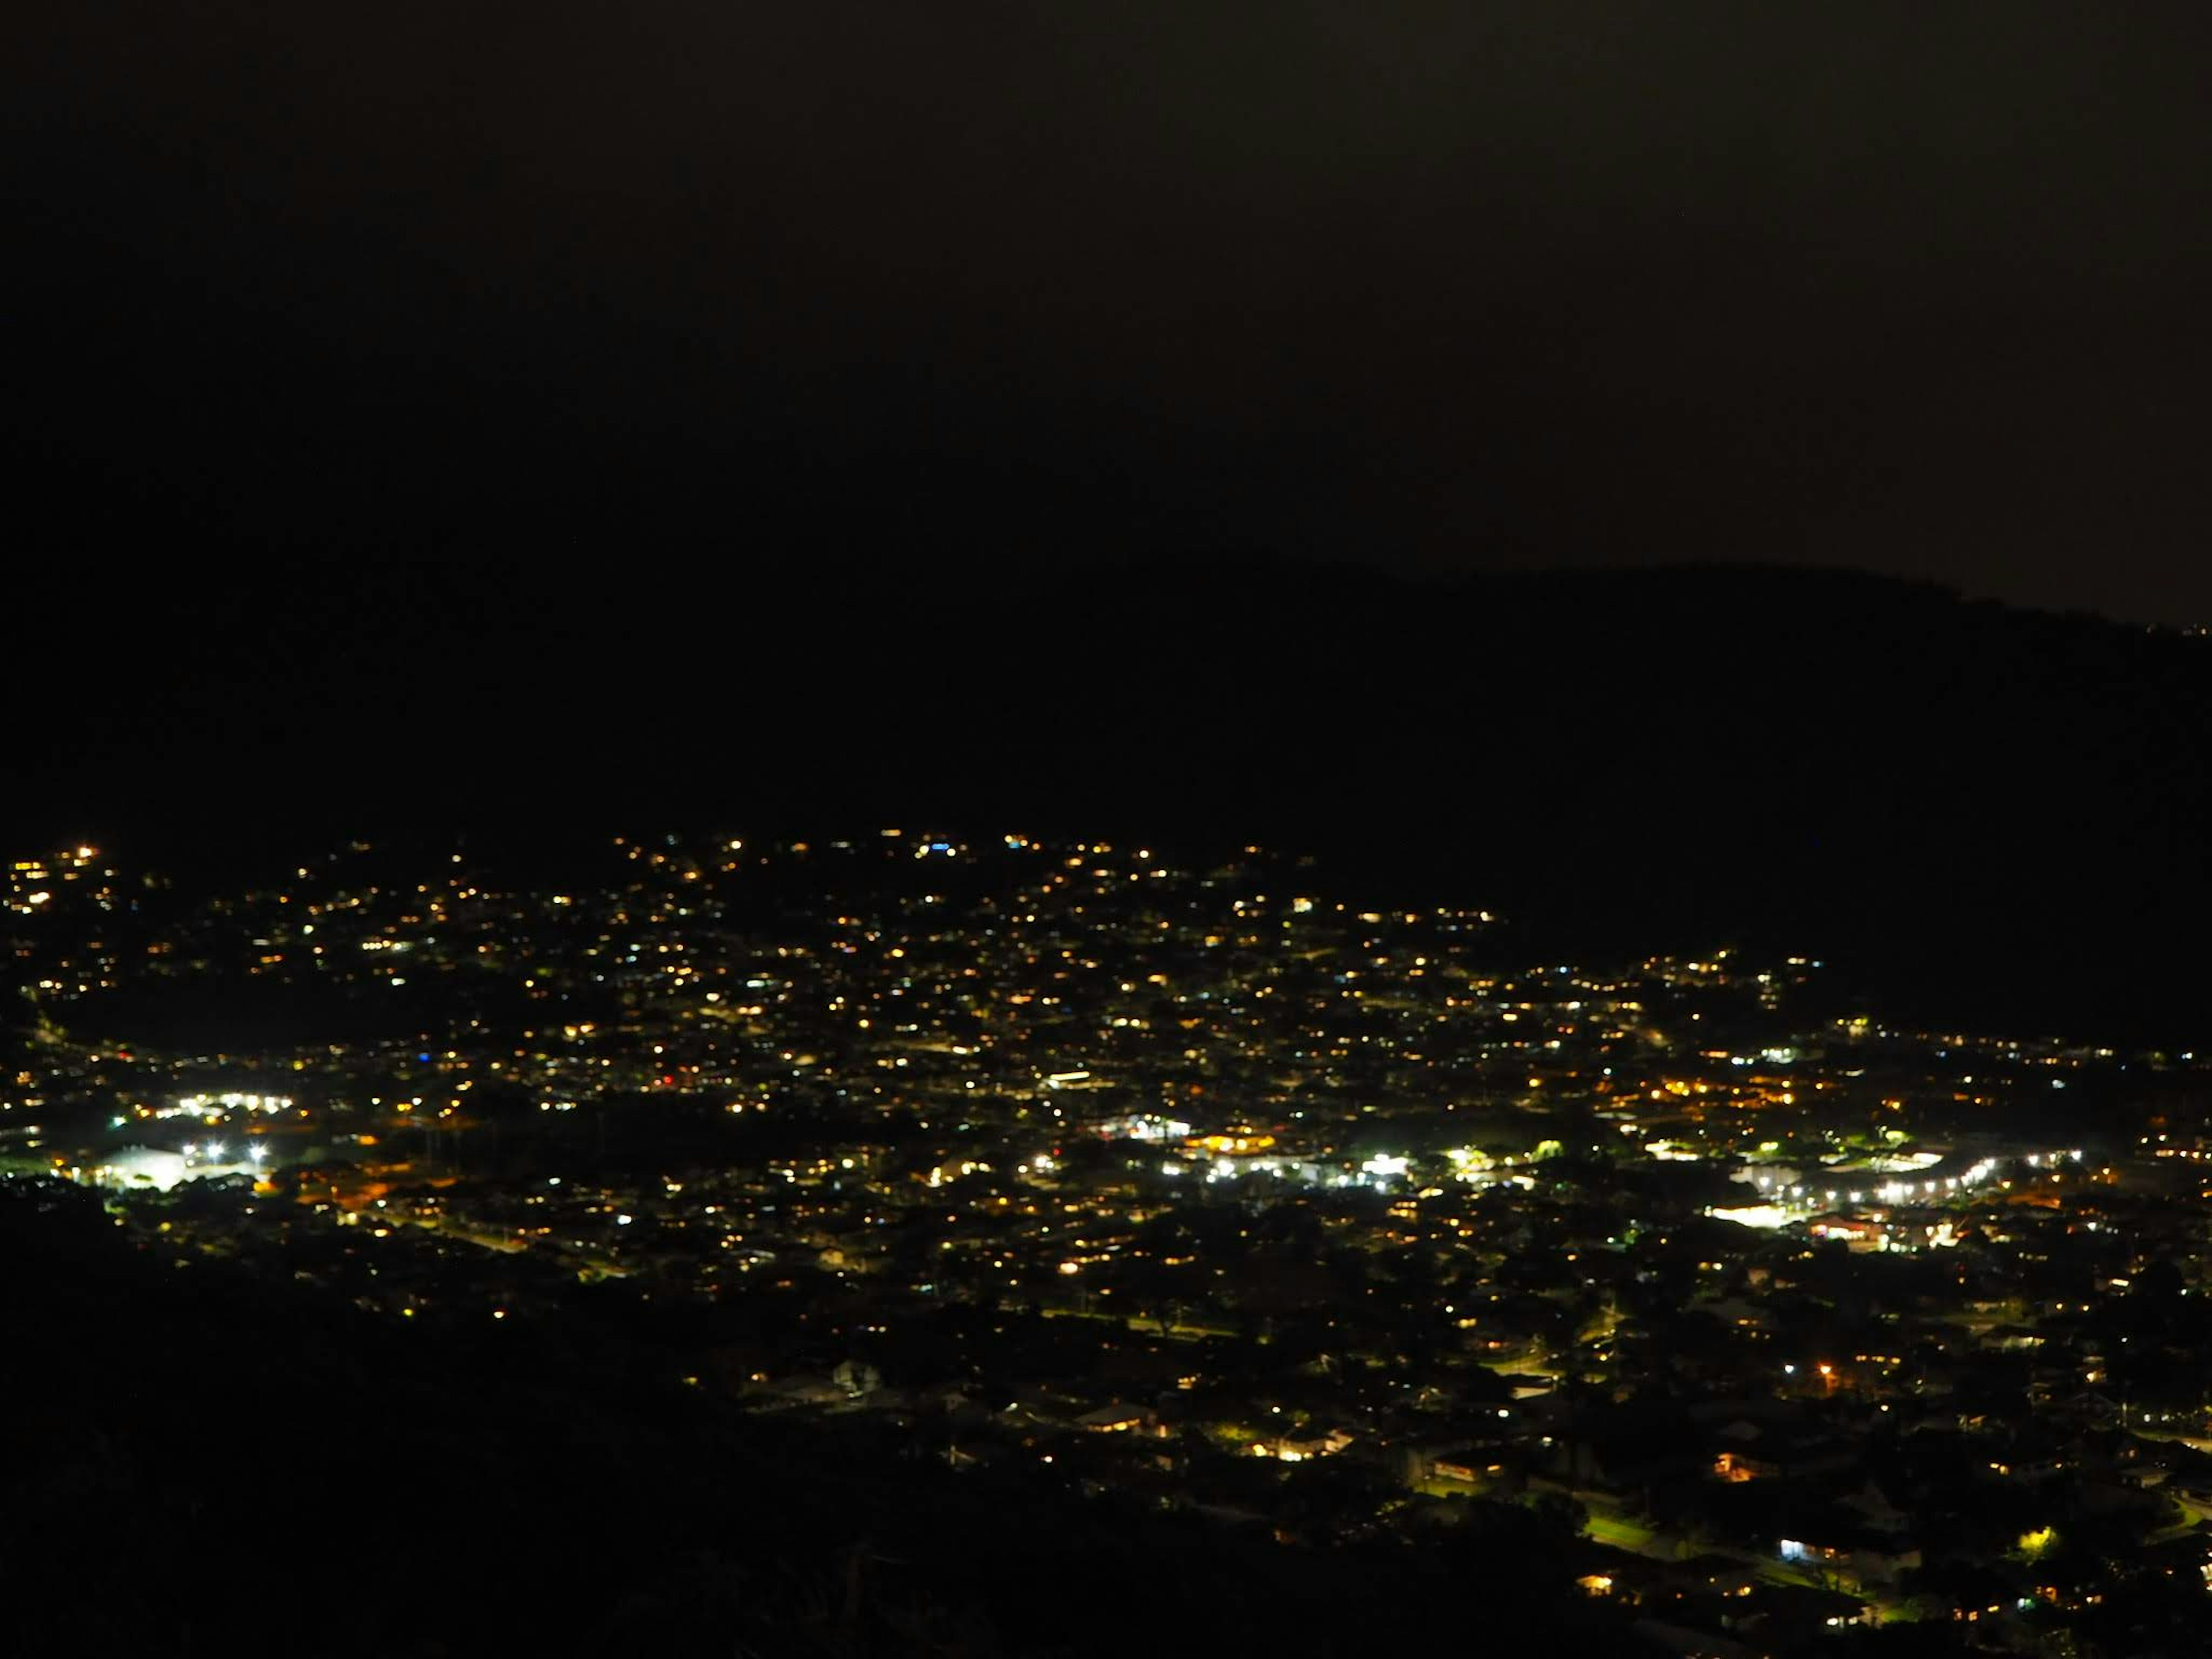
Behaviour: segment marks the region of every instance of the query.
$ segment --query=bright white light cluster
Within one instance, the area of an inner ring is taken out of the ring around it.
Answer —
[[[228,1092],[217,1095],[196,1095],[181,1097],[174,1105],[156,1109],[153,1115],[157,1118],[200,1116],[237,1110],[270,1115],[289,1110],[295,1104],[291,1097],[239,1092]]]
[[[1151,1142],[1160,1142],[1182,1139],[1192,1134],[1193,1127],[1189,1122],[1154,1114],[1133,1114],[1108,1120],[1097,1125],[1095,1133],[1105,1139],[1124,1139]]]
[[[1784,1184],[1758,1174],[1753,1177],[1755,1185],[1774,1202],[1737,1210],[1711,1208],[1707,1214],[1753,1225],[1775,1225],[1774,1216],[1803,1215],[1824,1206],[1863,1205],[1869,1201],[1893,1206],[1938,1201],[1983,1185],[1998,1174],[2005,1160],[1986,1157],[1955,1175],[1917,1181],[1892,1180],[1869,1189],[1813,1188],[1802,1182]],[[2082,1154],[2078,1148],[2065,1152],[2027,1153],[2023,1161],[2034,1169],[2052,1170],[2063,1162],[2081,1163]]]

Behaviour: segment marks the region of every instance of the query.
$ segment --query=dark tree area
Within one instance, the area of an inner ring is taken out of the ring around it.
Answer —
[[[27,1651],[196,1655],[248,1644],[343,1656],[482,1654],[1103,1656],[1164,1644],[1210,1654],[1365,1655],[1382,1639],[1452,1650],[1547,1641],[1591,1652],[1637,1652],[1627,1632],[1573,1589],[1574,1518],[1486,1504],[1432,1547],[1379,1542],[1316,1552],[1118,1499],[1063,1497],[1027,1476],[951,1474],[904,1455],[897,1435],[825,1434],[742,1416],[674,1376],[635,1312],[601,1286],[544,1322],[482,1328],[380,1320],[197,1260],[184,1267],[129,1247],[90,1194],[57,1184],[0,1186],[0,1279],[13,1333],[10,1443],[0,1505],[0,1553],[15,1584],[10,1635]],[[1346,1471],[1318,1468],[1292,1492],[1285,1522],[1305,1519]]]

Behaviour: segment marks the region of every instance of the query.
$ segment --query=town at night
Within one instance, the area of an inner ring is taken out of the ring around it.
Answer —
[[[612,836],[554,890],[459,848],[325,847],[251,889],[198,890],[86,845],[13,860],[6,916],[24,1040],[0,1113],[20,1236],[95,1224],[142,1283],[175,1276],[206,1295],[307,1305],[365,1341],[453,1346],[485,1365],[612,1322],[626,1389],[803,1456],[973,1488],[1042,1517],[1070,1506],[1280,1557],[1531,1547],[1513,1595],[1632,1653],[1793,1654],[1910,1626],[1994,1652],[2055,1653],[2124,1619],[2194,1617],[2212,1571],[2212,1407],[2203,1370],[2212,1056],[2081,1046],[2025,1031],[1913,1030],[1832,990],[1820,960],[1706,949],[1607,963],[1520,960],[1509,921],[1477,908],[1347,904],[1314,859],[1251,845],[1190,860],[1142,846],[886,829],[817,842],[665,835]],[[258,1437],[252,1395],[219,1402],[225,1434]],[[256,1456],[346,1462],[347,1424],[322,1454],[264,1443]],[[651,1528],[646,1516],[589,1514],[586,1528]]]
[[[1,56],[0,259],[0,1650],[89,1659],[2206,1659],[2212,1640],[2212,515],[2203,438],[2212,368],[2212,6],[1612,0],[95,0],[28,9]]]

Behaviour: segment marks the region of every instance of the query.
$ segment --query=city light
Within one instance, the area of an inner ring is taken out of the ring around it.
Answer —
[[[109,974],[135,998],[227,961],[267,974],[273,1000],[366,1015],[403,957],[417,985],[439,988],[434,1018],[405,1011],[320,1030],[313,1013],[262,1047],[80,1034],[137,1028],[48,990],[52,1015],[0,1106],[10,1179],[80,1182],[102,1235],[158,1271],[152,1282],[214,1289],[246,1273],[303,1299],[405,1325],[410,1344],[605,1344],[642,1400],[680,1382],[687,1413],[778,1413],[777,1433],[926,1456],[948,1469],[1044,1470],[1096,1495],[1260,1514],[1305,1550],[1358,1540],[1376,1551],[1544,1484],[1592,1494],[1589,1534],[1626,1554],[1686,1559],[1704,1546],[1682,1518],[1718,1492],[1810,1478],[1842,1507],[1791,1506],[1791,1539],[1739,1528],[1725,1546],[1741,1566],[1763,1550],[1778,1581],[1838,1588],[1886,1617],[1908,1604],[1923,1481],[1961,1510],[1986,1499],[1941,1470],[1894,1481],[1881,1447],[1931,1419],[2021,1492],[2109,1455],[2085,1436],[2212,1437],[2194,1398],[2148,1391],[2122,1335],[2152,1329],[2207,1289],[2194,1255],[2147,1224],[2148,1192],[2191,1215],[2201,1160],[2212,1156],[2197,1073],[2137,1056],[1895,1025],[1856,1032],[1793,999],[1814,969],[1710,953],[1604,966],[1504,964],[1475,914],[1291,896],[1320,880],[1255,853],[1200,871],[1164,850],[922,836],[793,844],[659,834],[618,843],[597,882],[562,872],[562,893],[493,892],[489,864],[328,877],[324,861],[287,866],[282,894],[179,901],[131,935],[128,963],[79,970],[40,959],[34,973],[58,987]],[[1651,1437],[1628,1408],[1659,1388],[1714,1407],[1677,1416],[1650,1455],[1676,1459],[1669,1504],[1589,1484],[1583,1428]],[[2123,1098],[2142,1079],[2142,1141],[2056,1150],[2051,1069],[2080,1085],[2069,1100]],[[2033,1476],[1953,1380],[2032,1356]],[[1552,1588],[1570,1577],[1614,1603],[1651,1593],[1562,1554]],[[1905,1323],[1837,1317],[1838,1285]],[[830,868],[835,901],[807,903],[809,870]]]

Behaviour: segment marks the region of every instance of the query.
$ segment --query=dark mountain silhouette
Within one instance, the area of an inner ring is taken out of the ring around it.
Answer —
[[[105,588],[50,572],[36,604],[73,624],[19,659],[18,708],[58,706],[54,719],[19,718],[16,834],[111,837],[161,860],[285,859],[330,834],[477,832],[545,851],[644,823],[804,831],[891,822],[1133,835],[1200,848],[1254,838],[1322,855],[1333,880],[1401,902],[1459,898],[1509,915],[1531,951],[1698,950],[1725,941],[1820,955],[1891,1008],[1933,1019],[2188,1047],[2197,1022],[2196,946],[2212,910],[2212,653],[2203,639],[1966,600],[1942,588],[1850,574],[1726,568],[1467,578],[1443,584],[1259,557],[1051,562],[945,556],[943,525],[902,553],[878,495],[868,508],[825,507],[824,539],[856,514],[877,515],[883,556],[856,562],[785,537],[778,557],[626,544],[593,566],[454,556],[436,563],[306,561]]]

